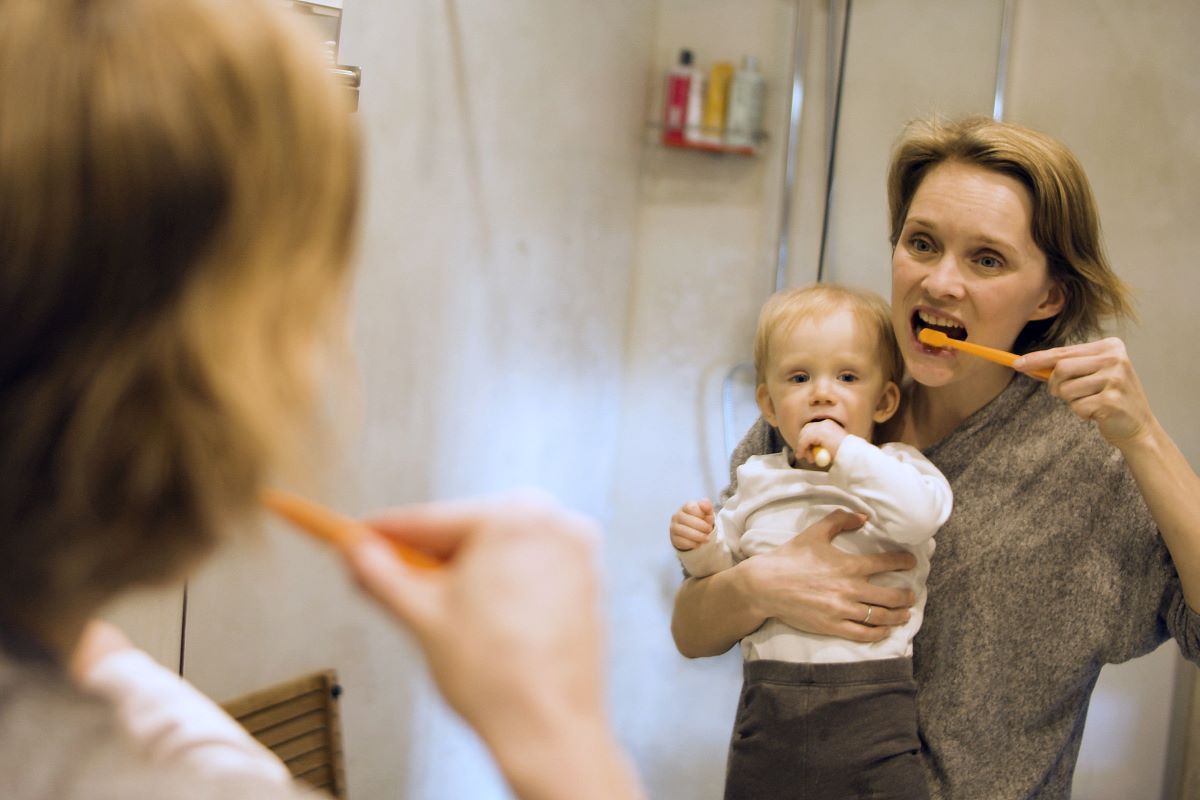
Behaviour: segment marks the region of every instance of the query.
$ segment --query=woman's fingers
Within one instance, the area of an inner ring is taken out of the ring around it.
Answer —
[[[916,557],[909,552],[901,551],[847,556],[851,559],[850,573],[855,575],[870,576],[882,573],[903,571],[915,568],[916,564]],[[886,591],[886,587],[876,587],[882,590]]]
[[[439,604],[436,596],[438,579],[427,571],[421,572],[406,566],[380,536],[367,536],[356,541],[344,550],[345,559],[353,575],[361,588],[408,627],[420,635],[435,625]]]
[[[1068,403],[1075,414],[1083,419],[1095,422],[1103,436],[1110,442],[1119,446],[1135,439],[1148,429],[1153,416],[1149,404],[1123,342],[1115,337],[1102,340],[1064,347],[1027,355],[1023,360],[1032,366],[1051,361],[1055,366],[1049,384],[1051,393]]]

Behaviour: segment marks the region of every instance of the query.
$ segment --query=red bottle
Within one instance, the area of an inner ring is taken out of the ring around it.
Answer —
[[[664,144],[682,145],[685,140],[685,133],[688,117],[688,102],[692,81],[699,81],[699,73],[692,67],[693,57],[691,50],[685,49],[680,51],[679,64],[667,73],[664,95],[664,114],[662,140]]]

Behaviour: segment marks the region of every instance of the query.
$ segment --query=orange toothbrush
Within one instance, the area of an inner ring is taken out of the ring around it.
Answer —
[[[809,451],[810,458],[816,465],[822,469],[830,465],[832,458],[828,450],[822,446],[818,445],[814,445]]]
[[[344,552],[370,534],[367,527],[354,519],[348,518],[296,494],[276,489],[264,488],[259,495],[264,506],[308,534],[331,543]],[[432,556],[389,538],[389,542],[399,558],[411,566],[426,569],[440,567],[440,562]]]
[[[944,348],[948,347],[962,351],[1011,368],[1018,356],[1008,352],[984,346],[954,339],[942,332],[927,328],[922,328],[918,334],[918,339],[923,343],[930,346]],[[1051,370],[1043,369],[1025,373],[1046,381],[1050,376]]]

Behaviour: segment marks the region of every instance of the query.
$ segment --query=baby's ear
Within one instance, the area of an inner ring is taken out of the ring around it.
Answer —
[[[898,385],[892,381],[888,381],[884,387],[872,417],[875,423],[882,423],[887,421],[895,414],[899,407],[901,395]]]
[[[773,427],[778,427],[777,418],[775,412],[774,405],[771,399],[765,383],[759,383],[756,388],[756,400],[761,413],[764,419]]]

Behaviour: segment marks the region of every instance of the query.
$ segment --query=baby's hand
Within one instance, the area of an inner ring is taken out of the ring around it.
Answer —
[[[711,501],[706,498],[686,503],[672,516],[670,527],[670,541],[677,550],[687,551],[707,542],[714,527],[715,519]]]
[[[818,420],[807,424],[801,429],[796,450],[797,457],[810,464],[814,464],[813,453],[813,448],[819,446],[824,448],[835,461],[841,444],[847,435],[845,429],[832,420]]]

